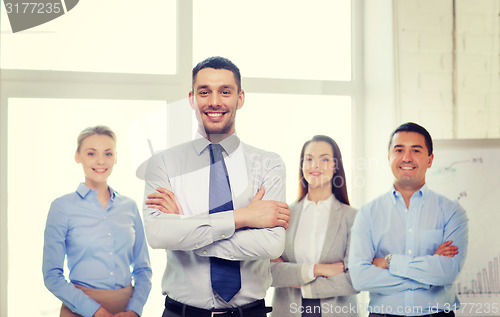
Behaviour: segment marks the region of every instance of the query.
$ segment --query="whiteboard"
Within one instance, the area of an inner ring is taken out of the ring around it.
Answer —
[[[492,140],[434,140],[434,159],[432,167],[427,171],[426,180],[429,188],[459,202],[466,211],[469,218],[469,244],[467,257],[461,272],[455,282],[462,306],[456,313],[465,316],[500,316],[500,277],[499,272],[500,248],[500,139]]]

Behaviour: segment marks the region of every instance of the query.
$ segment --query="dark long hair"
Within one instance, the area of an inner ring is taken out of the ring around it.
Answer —
[[[335,172],[332,179],[332,192],[336,198],[338,200],[346,205],[350,205],[348,197],[347,190],[345,174],[344,170],[342,157],[340,149],[335,141],[331,138],[327,136],[323,135],[315,135],[312,139],[305,142],[303,146],[300,154],[299,171],[299,187],[297,201],[300,201],[308,192],[308,184],[304,177],[302,168],[305,152],[305,148],[312,142],[325,142],[331,145],[333,152],[333,157],[335,164]]]

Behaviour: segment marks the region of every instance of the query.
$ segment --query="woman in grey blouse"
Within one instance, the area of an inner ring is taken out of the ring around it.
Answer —
[[[347,267],[350,231],[356,213],[355,209],[349,206],[344,169],[340,149],[334,140],[327,136],[317,135],[303,145],[300,156],[299,179],[299,194],[296,202],[290,205],[291,213],[290,224],[286,234],[286,244],[284,253],[281,257],[272,261],[271,269],[275,290],[273,302],[273,317],[308,316],[357,316],[356,292],[352,286]]]

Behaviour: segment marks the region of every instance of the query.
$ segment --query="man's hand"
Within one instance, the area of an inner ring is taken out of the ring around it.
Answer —
[[[235,228],[237,229],[245,227],[256,228],[270,228],[282,226],[286,229],[288,228],[290,213],[288,205],[284,202],[268,200],[262,200],[265,192],[264,188],[262,186],[253,199],[252,199],[247,207],[234,210]]]
[[[113,317],[113,314],[109,313],[106,309],[101,306],[95,313],[93,316],[94,317]]]
[[[380,257],[378,258],[374,258],[372,262],[372,264],[383,269],[388,269],[387,265],[387,261],[386,261],[385,257]]]
[[[449,240],[440,245],[436,251],[435,251],[434,255],[438,255],[442,256],[453,257],[457,254],[458,254],[458,247],[456,246],[451,245],[452,241],[450,240]]]
[[[173,192],[163,188],[156,188],[157,192],[150,194],[147,196],[149,199],[145,201],[148,208],[157,209],[164,213],[169,214],[182,214],[182,209],[175,196]]]
[[[127,311],[118,313],[113,316],[114,317],[138,317],[140,316],[133,311],[129,310]]]
[[[319,276],[328,277],[343,273],[345,272],[344,262],[336,262],[338,263],[326,264],[315,264],[314,267],[314,276],[317,277]]]

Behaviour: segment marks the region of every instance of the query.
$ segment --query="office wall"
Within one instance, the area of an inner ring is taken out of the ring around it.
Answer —
[[[455,0],[443,1],[421,0],[394,0],[394,7],[397,63],[396,70],[398,97],[397,102],[400,109],[400,121],[415,120],[427,127],[435,138],[500,138],[500,0]]]
[[[390,184],[391,175],[387,165],[387,143],[390,132],[400,123],[414,121],[426,127],[435,139],[487,139],[500,138],[500,0],[454,0],[444,1],[422,0],[377,0],[364,2],[364,118],[363,161],[365,165],[364,201],[368,201],[387,189],[383,184]]]

